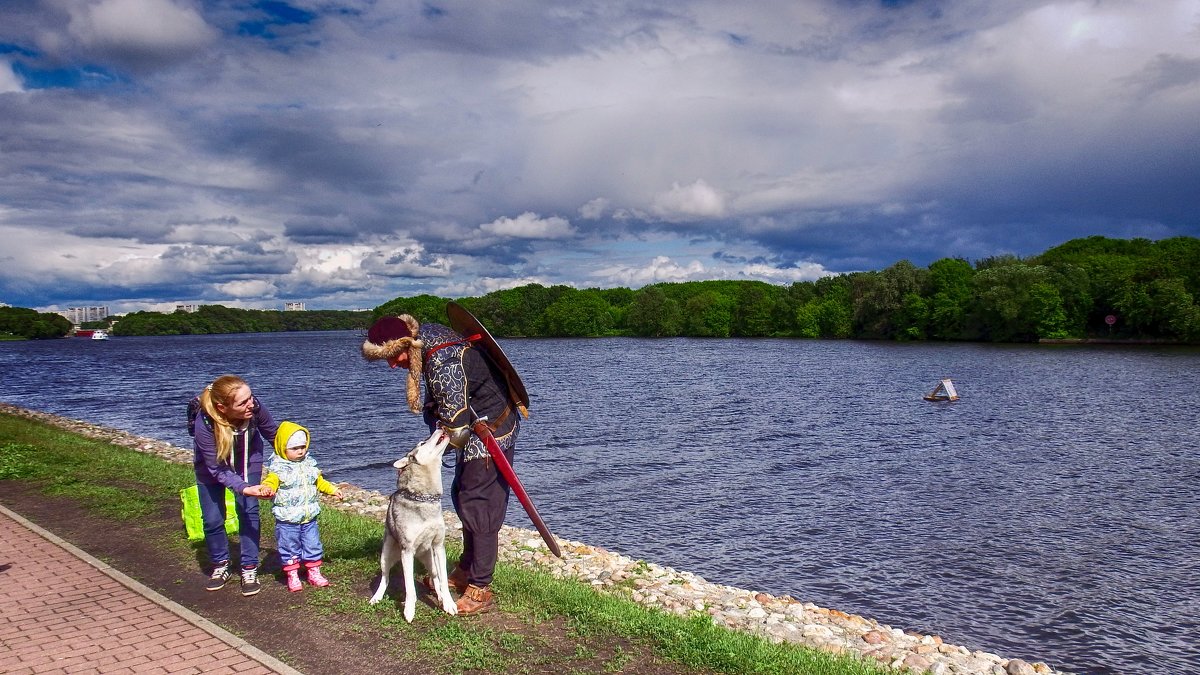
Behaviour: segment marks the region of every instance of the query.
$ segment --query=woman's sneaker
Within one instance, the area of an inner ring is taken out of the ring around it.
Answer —
[[[243,596],[251,596],[256,594],[261,590],[261,586],[257,579],[257,574],[258,570],[256,566],[255,568],[243,568],[241,571],[241,592]]]
[[[233,575],[229,568],[229,563],[225,562],[218,565],[214,568],[206,585],[206,591],[217,591],[223,588],[226,583],[231,579]]]

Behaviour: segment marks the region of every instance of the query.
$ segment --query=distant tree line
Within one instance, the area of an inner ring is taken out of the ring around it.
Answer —
[[[1029,342],[1044,339],[1105,338],[1200,343],[1200,238],[1179,237],[1157,241],[1096,237],[1073,240],[1026,259],[1006,254],[971,263],[959,258],[943,258],[921,269],[905,259],[881,271],[851,273],[783,286],[754,281],[710,281],[654,284],[637,289],[583,289],[533,284],[457,300],[498,336],[592,337],[622,335],[652,337],[778,337],[1010,342]],[[374,309],[373,316],[408,313],[423,321],[446,322],[445,298],[423,295],[396,299]]]
[[[172,313],[145,311],[126,314],[113,324],[112,333],[119,336],[224,334],[230,333],[338,330],[358,329],[370,324],[370,311],[328,310],[296,311],[262,310],[232,308],[216,305],[203,305],[195,312],[176,311]]]
[[[584,289],[533,284],[457,300],[498,336],[555,337],[639,336],[644,337],[773,337],[1012,342],[1095,338],[1200,343],[1200,238],[1178,237],[1156,241],[1094,237],[1073,240],[1026,259],[1004,254],[972,263],[960,258],[943,258],[922,269],[904,259],[881,271],[856,272],[782,286],[742,279],[653,284],[642,288]],[[378,316],[407,313],[423,321],[447,322],[445,307],[450,298],[422,295],[396,298],[370,311],[323,310],[303,311],[251,310],[204,304],[196,313],[133,312],[112,325],[114,335],[166,335],[364,329]],[[21,337],[60,337],[70,331],[70,322],[57,314],[18,308],[0,308],[0,333]]]
[[[57,338],[65,336],[72,328],[72,322],[61,315],[52,312],[42,313],[32,309],[15,307],[0,307],[0,338],[15,339],[38,339]]]

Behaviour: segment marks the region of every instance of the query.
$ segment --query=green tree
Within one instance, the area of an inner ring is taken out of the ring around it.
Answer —
[[[990,341],[1011,342],[1025,342],[1038,340],[1041,331],[1060,331],[1065,321],[1062,312],[1061,300],[1052,286],[1046,283],[1050,276],[1048,268],[1020,263],[1012,263],[987,268],[978,272],[974,277],[975,297],[974,317],[980,328],[982,338]]]
[[[910,327],[923,334],[926,317],[906,317],[913,321],[917,321],[921,324],[908,326],[900,324],[907,295],[921,295],[929,272],[916,268],[909,260],[901,260],[879,273],[871,272],[851,275],[854,324],[856,334],[862,337],[890,339],[898,337]]]
[[[820,328],[820,338],[854,338],[853,315],[853,304],[851,298],[851,275],[841,275],[819,279],[815,284],[815,290],[820,300],[818,307],[818,317]]]
[[[733,320],[732,312],[733,300],[729,297],[712,290],[705,290],[689,298],[685,306],[685,334],[695,337],[730,337]]]
[[[448,320],[445,308],[449,300],[441,297],[427,294],[422,294],[407,298],[397,298],[375,308],[372,312],[372,320],[385,316],[397,316],[403,314],[409,314],[422,323],[427,322],[447,324]]]
[[[925,340],[929,323],[930,311],[929,302],[916,292],[909,292],[902,297],[902,305],[893,323],[896,330],[895,337],[899,340]]]
[[[1094,303],[1091,293],[1091,284],[1085,269],[1079,265],[1067,263],[1050,267],[1051,273],[1051,283],[1057,290],[1061,299],[1065,319],[1064,329],[1068,337],[1082,338],[1086,336],[1089,317],[1093,310]]]
[[[600,293],[594,289],[564,293],[547,308],[545,314],[545,323],[548,335],[558,337],[581,337],[605,335],[612,326],[612,317],[609,306]]]
[[[821,338],[821,315],[820,301],[813,300],[795,309],[795,318],[793,324],[793,333],[796,337],[807,338]]]
[[[680,335],[683,329],[683,313],[678,301],[667,296],[658,285],[644,287],[634,293],[633,300],[626,315],[626,324],[633,334],[643,337],[672,337]]]
[[[1188,293],[1193,297],[1200,297],[1200,239],[1192,237],[1176,237],[1158,241],[1154,244],[1151,256],[1159,268],[1163,270],[1163,278],[1178,278]]]
[[[0,332],[27,339],[41,339],[60,338],[68,334],[72,327],[72,323],[63,316],[52,312],[42,313],[33,309],[16,307],[0,307]]]
[[[967,316],[971,306],[973,269],[965,260],[954,258],[943,258],[929,265],[929,285],[932,295],[928,303],[929,319],[928,337],[941,340],[958,340],[967,339]]]
[[[764,337],[776,334],[779,329],[776,310],[781,294],[778,287],[762,282],[748,281],[741,284],[733,310],[731,331],[734,336],[757,337]]]
[[[1188,341],[1195,340],[1200,336],[1200,309],[1195,302],[1193,295],[1189,293],[1183,279],[1177,278],[1155,280],[1149,284],[1147,295],[1149,322],[1144,328],[1146,333],[1155,336]]]
[[[1035,331],[1038,338],[1059,339],[1068,337],[1066,313],[1063,308],[1062,299],[1057,289],[1052,285],[1044,281],[1040,281],[1033,284],[1030,289],[1029,303],[1026,310],[1034,324]]]

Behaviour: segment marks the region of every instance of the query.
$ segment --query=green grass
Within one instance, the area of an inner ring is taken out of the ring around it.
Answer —
[[[703,612],[685,618],[645,607],[615,594],[601,593],[584,583],[555,578],[541,568],[500,563],[493,583],[505,611],[523,630],[498,631],[469,620],[456,620],[420,603],[414,623],[404,622],[398,602],[388,601],[372,606],[361,592],[377,574],[383,525],[374,519],[329,508],[322,510],[320,527],[327,560],[338,581],[333,587],[305,595],[308,609],[325,615],[347,630],[385,630],[404,633],[418,645],[417,657],[441,664],[443,672],[524,672],[534,662],[544,670],[549,657],[558,672],[623,671],[636,656],[625,647],[644,648],[685,668],[727,673],[853,675],[872,675],[889,671],[862,660],[769,641],[714,625]],[[158,512],[164,503],[178,503],[178,492],[194,482],[192,468],[18,417],[0,414],[0,479],[35,480],[47,494],[68,496],[88,509],[137,527],[138,518]],[[553,620],[564,624],[574,645],[550,658],[537,628]],[[187,544],[182,534],[168,548],[180,556],[193,556],[203,543]],[[274,537],[270,510],[264,503],[262,536],[265,543]],[[452,562],[462,553],[457,541],[447,543],[447,555]]]

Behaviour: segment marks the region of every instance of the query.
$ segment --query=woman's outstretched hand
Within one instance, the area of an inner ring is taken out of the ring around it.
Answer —
[[[274,496],[274,492],[269,486],[261,485],[257,485],[249,486],[242,491],[245,496],[250,496],[267,499]]]

